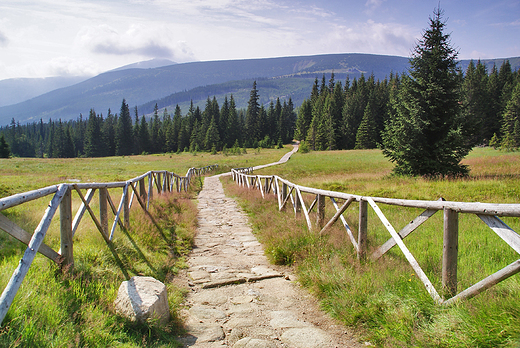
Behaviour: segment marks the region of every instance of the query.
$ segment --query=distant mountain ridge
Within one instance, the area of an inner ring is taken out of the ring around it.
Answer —
[[[62,77],[30,78],[15,78],[0,80],[0,107],[8,105],[16,104],[46,93],[58,89],[76,84],[90,78],[89,76],[66,76]]]
[[[296,107],[309,95],[313,80],[334,72],[337,81],[344,81],[347,75],[351,80],[360,76],[374,74],[375,78],[381,80],[393,73],[401,73],[407,71],[410,59],[403,57],[354,53],[255,59],[182,63],[150,68],[140,68],[138,64],[106,72],[81,82],[51,91],[37,97],[11,105],[0,107],[0,125],[7,125],[13,118],[21,123],[61,118],[63,120],[75,119],[82,113],[86,118],[91,108],[105,115],[109,107],[113,113],[118,113],[123,97],[131,107],[138,105],[140,114],[149,113],[156,103],[161,107],[173,107],[177,104],[186,106],[192,98],[195,104],[202,105],[208,97],[218,96],[221,100],[225,95],[233,94],[238,107],[243,107],[247,101],[253,80],[258,80],[258,88],[262,104],[277,97],[286,98],[291,97]],[[508,58],[514,70],[520,68],[520,58]],[[468,60],[459,62],[464,70],[470,64]],[[490,60],[485,62],[490,70],[490,64],[504,60]]]

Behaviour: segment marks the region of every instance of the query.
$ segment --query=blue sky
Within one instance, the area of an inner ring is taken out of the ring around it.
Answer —
[[[154,58],[165,58],[178,62],[289,56],[334,53],[367,53],[408,56],[422,33],[428,26],[428,18],[439,4],[438,0],[332,0],[328,1],[294,0],[73,0],[1,0],[0,8],[0,79],[20,77],[39,77],[69,75],[94,75],[123,65]],[[470,1],[451,1],[439,2],[447,21],[447,32],[451,34],[452,45],[459,51],[459,59],[499,58],[520,56],[520,0]]]

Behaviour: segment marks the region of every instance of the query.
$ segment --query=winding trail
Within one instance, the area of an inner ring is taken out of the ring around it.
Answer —
[[[270,264],[264,254],[262,247],[253,234],[246,216],[234,200],[225,196],[222,185],[219,178],[227,173],[205,178],[203,189],[198,196],[198,221],[199,225],[194,248],[189,257],[186,281],[191,290],[188,294],[183,312],[188,334],[180,339],[185,347],[199,347],[270,348],[287,347],[299,348],[362,347],[344,327],[337,325],[317,308],[316,301],[298,286],[293,275],[279,270]],[[254,168],[257,169],[286,162],[297,149],[296,145],[294,150],[286,155],[278,162]]]

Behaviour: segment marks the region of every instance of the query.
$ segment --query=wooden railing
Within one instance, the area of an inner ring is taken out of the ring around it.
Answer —
[[[117,225],[124,230],[130,226],[130,209],[133,202],[137,202],[160,231],[160,227],[148,211],[149,205],[154,193],[176,192],[187,191],[193,176],[202,175],[218,167],[216,164],[202,168],[190,168],[184,177],[168,171],[150,171],[138,177],[122,182],[100,183],[65,183],[14,195],[0,199],[0,211],[37,199],[54,194],[39,224],[32,235],[0,213],[0,228],[28,246],[20,262],[0,298],[0,324],[1,324],[30,266],[38,252],[55,262],[62,267],[72,268],[74,264],[73,247],[73,237],[85,212],[88,212],[94,223],[109,247],[113,249],[112,242]],[[57,252],[43,242],[43,240],[58,209],[59,209],[61,248]],[[74,191],[80,197],[81,204],[74,217],[72,217],[72,195]],[[111,195],[109,189],[123,189],[119,205],[115,205]],[[99,213],[97,217],[90,205],[97,189],[99,193]],[[108,206],[114,215],[114,220],[109,230]],[[117,258],[115,251],[113,255]]]
[[[397,244],[435,302],[439,304],[449,305],[463,299],[471,298],[520,271],[520,258],[512,263],[457,294],[458,234],[458,214],[475,214],[515,251],[520,254],[520,235],[504,223],[499,217],[520,217],[520,204],[465,203],[440,200],[436,201],[411,200],[369,197],[306,187],[294,184],[277,176],[251,175],[251,168],[232,169],[232,178],[238,185],[259,190],[264,198],[271,192],[277,198],[279,211],[284,210],[290,201],[296,215],[304,214],[309,230],[319,230],[319,234],[325,233],[337,220],[341,220],[349,238],[355,249],[360,260],[367,257],[367,221],[368,205],[372,208],[385,228],[390,234],[391,238],[372,253],[371,259],[377,260]],[[445,300],[439,294],[406,245],[403,240],[438,211],[443,211],[444,217],[442,269],[442,288],[451,298]],[[397,233],[377,204],[383,204],[414,208],[426,209]],[[356,236],[351,226],[349,226],[343,214],[353,202],[359,203],[358,230]],[[325,207],[326,197],[330,198],[336,212],[327,222],[325,218]],[[312,195],[314,199],[307,209],[303,194]],[[311,213],[316,206],[316,223],[312,224]],[[342,204],[337,201],[342,200]]]

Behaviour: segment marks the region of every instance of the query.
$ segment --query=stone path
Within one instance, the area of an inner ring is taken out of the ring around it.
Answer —
[[[185,347],[202,347],[266,348],[291,347],[297,348],[360,347],[352,335],[318,310],[315,301],[298,286],[293,275],[281,272],[268,263],[261,246],[253,234],[246,217],[234,200],[225,196],[218,176],[206,178],[198,198],[199,226],[194,248],[188,260],[187,281],[190,289],[183,312],[188,334],[180,339]]]

